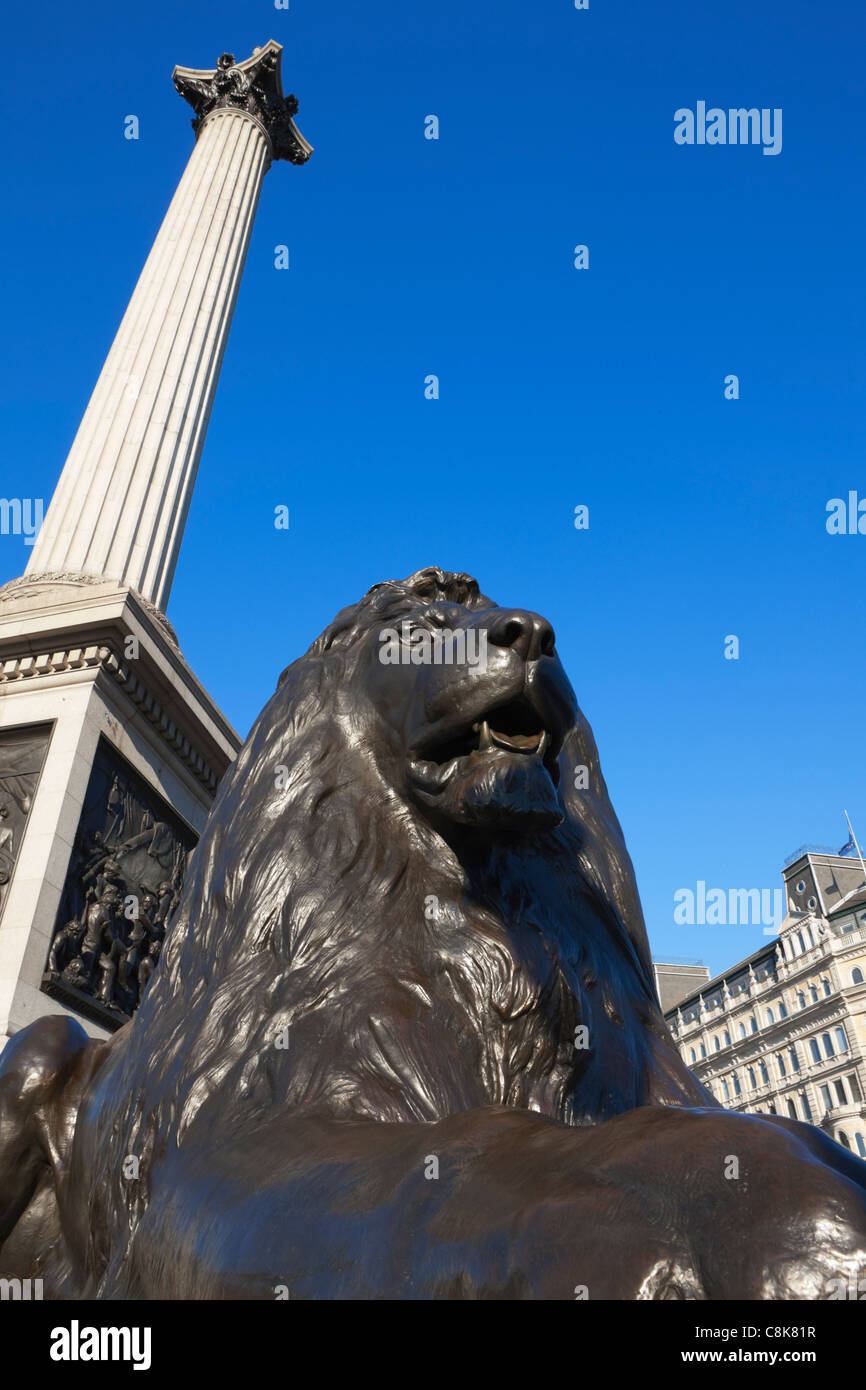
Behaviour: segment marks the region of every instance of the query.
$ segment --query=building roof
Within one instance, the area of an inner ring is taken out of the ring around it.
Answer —
[[[828,910],[828,918],[832,918],[843,915],[849,911],[858,909],[866,904],[866,883],[864,886],[851,894],[833,907]]]
[[[749,965],[766,958],[771,955],[775,958],[775,949],[776,939],[761,947],[739,962],[729,967],[716,976],[706,981],[700,988],[689,995],[673,1008],[666,1011],[666,1016],[680,1010],[691,1000],[711,992],[731,976],[748,969]]]

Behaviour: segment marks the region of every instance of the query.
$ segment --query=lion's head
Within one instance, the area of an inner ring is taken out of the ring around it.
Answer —
[[[556,792],[562,743],[578,717],[575,698],[556,653],[553,629],[541,616],[521,609],[500,609],[480,593],[473,579],[430,569],[401,582],[376,585],[360,604],[340,615],[312,650],[341,656],[340,699],[334,716],[347,711],[351,737],[359,741],[393,791],[423,810],[443,829],[448,821],[501,834],[526,834],[561,821],[564,813]]]
[[[305,655],[289,666],[224,781],[190,868],[162,956],[127,1037],[107,1064],[94,1103],[105,1146],[146,1155],[174,1145],[213,1143],[220,1133],[291,1110],[402,1121],[433,1120],[456,1110],[492,1103],[537,1110],[570,1123],[592,1123],[644,1103],[713,1104],[682,1064],[658,1010],[642,916],[629,857],[601,775],[595,743],[558,658],[551,624],[525,609],[497,607],[468,576],[430,568],[399,582],[379,584],[335,619]],[[121,1198],[128,1205],[146,1201],[145,1182]]]

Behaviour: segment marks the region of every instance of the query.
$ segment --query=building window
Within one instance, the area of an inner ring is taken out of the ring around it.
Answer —
[[[838,1140],[846,1149],[850,1149],[851,1146],[846,1133],[840,1130],[838,1133]]]
[[[817,901],[815,897],[811,896],[807,901],[807,906],[810,911],[814,911],[817,906]]]
[[[826,1111],[830,1111],[833,1107],[833,1099],[827,1084],[822,1084],[820,1088],[820,1094]]]
[[[787,1011],[785,1003],[781,1000],[778,1005],[779,1011],[779,1016],[781,1020],[787,1016]]]
[[[812,1002],[817,1002],[819,998],[819,994],[816,986],[813,982],[810,986],[810,993]]]
[[[799,894],[803,894],[806,888],[805,881],[801,879],[796,885],[796,892]]]
[[[855,1137],[855,1140],[858,1152],[861,1157],[866,1158],[866,1143],[862,1134],[858,1132]]]
[[[724,1036],[724,1040],[725,1046],[729,1046],[731,1043],[731,1039],[730,1034],[728,1029],[725,1029]]]
[[[848,1052],[848,1046],[846,1036],[843,1028],[839,1026],[834,1031],[837,1046],[840,1052]]]
[[[768,1110],[770,1114],[776,1115],[776,1109],[774,1103],[770,1103]]]
[[[750,1066],[747,1070],[750,1088],[755,1089],[757,1085],[756,1077],[754,1069]]]
[[[751,1017],[750,1021],[751,1032],[755,1034],[758,1030],[758,1026],[755,1017]]]
[[[767,1011],[767,1020],[768,1024],[774,1023],[775,1019],[773,1010],[770,1007]]]
[[[705,1044],[701,1042],[700,1047],[701,1058],[705,1059],[707,1055],[706,1050]]]
[[[734,1094],[737,1097],[741,1095],[741,1085],[737,1072],[732,1075]]]
[[[835,1053],[833,1042],[828,1032],[821,1036],[825,1054],[828,1059],[833,1057]]]
[[[825,977],[822,981],[825,997],[829,997],[831,994],[831,985],[829,979]]]
[[[848,1102],[848,1096],[844,1085],[844,1081],[841,1077],[833,1083],[838,1101],[840,1105],[846,1105]]]
[[[777,1055],[777,1064],[780,1076],[781,1077],[786,1077],[787,1072],[784,1055],[781,1053]]]
[[[766,1062],[762,1061],[759,1063],[760,1069],[762,1084],[768,1085],[770,1080],[769,1074]]]
[[[795,1072],[799,1072],[800,1068],[796,1048],[793,1044],[789,1049],[789,1058],[792,1069]]]
[[[811,1108],[805,1090],[800,1096],[804,1116],[807,1121],[811,1122],[812,1118]]]
[[[786,1102],[789,1116],[794,1119],[798,1119],[796,1107],[794,1102],[792,1099],[788,1098]]]
[[[813,1038],[810,1041],[810,1051],[813,1062],[818,1063],[821,1061],[821,1055],[817,1040]]]
[[[797,990],[797,995],[799,1006],[803,1010],[806,1006],[806,1000],[804,992],[801,990]]]
[[[740,1023],[738,1031],[739,1036],[741,1039],[746,1037],[746,1029],[744,1023]]]
[[[690,1062],[691,1064],[695,1064],[697,1059],[694,1047],[692,1047],[689,1054]]]
[[[723,1096],[725,1100],[730,1099],[730,1093],[728,1083],[726,1079],[722,1077],[722,1083]]]
[[[864,978],[862,970],[858,967],[852,971],[852,984],[855,985],[863,983]],[[858,1134],[858,1140],[862,1137]]]
[[[797,932],[797,940],[799,944],[800,950],[801,953],[805,953],[806,949],[803,937],[802,932]]]
[[[848,1083],[851,1090],[853,1100],[857,1103],[861,1103],[862,1099],[859,1083],[855,1073],[848,1076]]]

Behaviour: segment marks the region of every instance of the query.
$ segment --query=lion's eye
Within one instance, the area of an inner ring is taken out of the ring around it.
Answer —
[[[427,610],[426,617],[428,621],[435,626],[451,628],[458,623],[463,611],[455,605],[437,604],[432,606]]]

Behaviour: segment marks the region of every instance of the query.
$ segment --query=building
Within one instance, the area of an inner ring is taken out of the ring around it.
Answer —
[[[787,1116],[817,1125],[846,1148],[866,1157],[866,875],[862,860],[847,847],[839,854],[803,847],[783,869],[787,912],[775,939],[720,975],[698,987],[665,1014],[684,1061],[723,1105],[733,1110]]]
[[[685,998],[699,990],[709,981],[710,975],[708,967],[697,961],[672,960],[667,962],[654,962],[653,967],[656,986],[662,1009],[666,1013]]]

